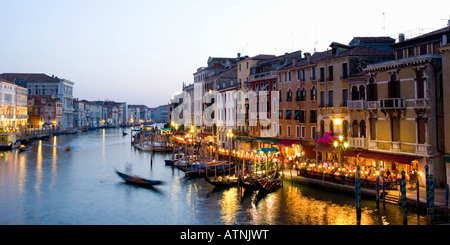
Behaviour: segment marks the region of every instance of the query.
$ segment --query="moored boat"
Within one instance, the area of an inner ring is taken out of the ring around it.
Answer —
[[[209,177],[205,177],[205,180],[209,183],[215,186],[220,187],[228,187],[236,185],[239,183],[237,177],[229,176],[211,176]]]
[[[260,191],[268,192],[272,192],[276,190],[282,186],[283,182],[283,178],[282,176],[278,176],[278,177],[271,178],[271,177],[262,178],[257,181],[257,186]]]
[[[27,145],[20,145],[19,149],[18,147],[20,153],[21,152],[22,152],[31,150],[33,146],[34,145],[31,144]]]
[[[16,135],[15,133],[0,133],[0,150],[11,150],[19,147],[20,145],[20,141],[17,140]]]
[[[172,159],[166,159],[165,162],[166,165],[175,165],[173,164],[179,161],[179,160],[184,158],[185,154],[183,153],[175,153],[172,155]]]

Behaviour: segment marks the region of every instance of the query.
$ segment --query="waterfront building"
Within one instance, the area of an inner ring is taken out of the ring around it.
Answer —
[[[4,131],[13,132],[27,127],[28,114],[27,107],[27,89],[26,89],[7,80],[0,77],[0,129]]]
[[[77,106],[84,105],[84,108],[81,110],[84,110],[85,120],[85,124],[83,125],[78,125],[83,128],[87,128],[91,129],[96,128],[102,126],[102,114],[103,116],[102,109],[102,105],[100,105],[92,101],[83,100],[79,101],[82,102]],[[83,113],[80,114],[83,115]]]
[[[61,79],[56,76],[52,75],[51,77],[45,74],[39,73],[2,73],[0,77],[18,85],[24,87],[28,89],[28,95],[52,95],[59,98],[63,103],[63,116],[62,129],[68,129],[73,127],[73,89],[74,83],[66,79]]]
[[[349,84],[353,84],[351,89],[355,90],[353,83],[358,83],[358,77],[364,74],[363,68],[368,64],[393,59],[393,53],[382,49],[373,48],[366,45],[352,46],[334,42],[330,44],[330,49],[326,51],[313,53],[312,59],[316,66],[317,76],[317,92],[318,106],[317,121],[319,129],[319,137],[323,136],[325,132],[331,132],[333,136],[342,135],[347,143],[352,136],[350,122],[357,120],[360,124],[364,124],[365,120],[361,116],[356,113],[349,113],[348,106],[349,94]],[[338,155],[336,150],[332,148],[316,148],[318,161],[337,159]],[[381,39],[385,41],[383,45],[388,47],[395,40],[382,37]],[[365,90],[360,85],[361,93]],[[357,135],[364,138],[364,133]],[[350,42],[354,44],[360,42]],[[350,147],[355,147],[355,145],[350,145]],[[378,38],[372,38],[374,41]]]
[[[85,101],[81,101],[77,98],[75,98],[74,101],[74,123],[73,123],[75,128],[81,129],[82,128],[87,128],[87,117],[85,107]]]
[[[440,49],[442,54],[442,66],[447,68],[442,70],[442,77],[439,82],[442,83],[442,90],[443,94],[442,95],[443,99],[444,127],[443,125],[444,131],[444,141],[445,147],[444,152],[444,158],[446,166],[446,174],[447,184],[450,184],[450,35],[447,33],[442,36],[442,44]],[[449,23],[450,26],[450,20]]]
[[[313,150],[316,145],[316,141],[319,135],[317,132],[317,82],[315,73],[316,65],[312,61],[310,53],[305,53],[303,58],[299,59],[293,59],[292,64],[278,71],[279,77],[280,93],[282,98],[280,101],[280,113],[279,117],[280,123],[280,136],[283,140],[279,144],[282,148],[282,152],[288,155],[313,159],[317,158]]]
[[[234,132],[236,136],[236,148],[241,149],[250,150],[253,139],[252,137],[249,137],[250,130],[249,123],[249,101],[248,94],[250,82],[251,71],[253,67],[257,66],[258,62],[265,60],[272,59],[276,57],[275,55],[266,55],[262,54],[252,57],[245,56],[237,62],[237,91],[239,91],[236,98],[237,105],[236,110],[236,114],[237,124]]]
[[[203,99],[203,115],[210,113],[214,122],[212,126],[208,126],[203,122],[199,128],[202,132],[210,133],[214,135],[214,143],[220,146],[230,148],[231,146],[231,139],[227,139],[226,136],[228,129],[234,129],[235,123],[230,124],[230,121],[227,123],[225,120],[234,120],[235,116],[234,98],[230,97],[231,93],[228,93],[228,99],[227,96],[227,91],[236,91],[237,87],[237,74],[236,63],[243,58],[238,53],[237,58],[209,57],[207,63],[207,67],[199,68],[195,74],[194,72],[194,79],[200,76],[203,82],[202,87],[203,88],[202,95],[208,94],[213,96],[209,104]],[[198,89],[198,85],[194,87],[194,95],[199,95]],[[212,111],[210,111],[212,107],[216,108]]]
[[[122,103],[120,103],[112,101],[96,101],[94,102],[102,106],[102,126],[109,127],[115,127],[120,126],[122,120],[120,116],[121,109],[122,105]]]
[[[189,105],[190,110],[189,112],[185,111],[183,111],[183,118],[187,120],[186,125],[191,126],[189,125],[194,125],[194,117],[196,120],[201,119],[198,117],[198,113],[195,109],[194,111],[194,98],[195,100],[194,93],[194,84],[191,84],[187,85],[183,83],[183,89],[182,91],[186,93],[189,99],[185,101],[183,101],[184,104],[189,103],[188,107]],[[199,125],[197,124],[195,124],[195,125]],[[195,116],[194,114],[195,112]]]
[[[399,35],[399,41],[392,45],[395,55],[395,60],[368,65],[364,70],[366,73],[368,122],[368,149],[377,153],[389,153],[384,155],[382,159],[374,159],[374,164],[380,164],[391,171],[404,171],[409,174],[412,169],[420,170],[419,180],[421,185],[425,185],[425,166],[429,165],[430,173],[434,174],[436,186],[442,186],[447,182],[444,158],[445,154],[445,135],[447,131],[445,125],[445,107],[444,102],[448,93],[445,89],[443,73],[449,68],[443,69],[443,52],[445,53],[447,43],[446,40],[450,33],[450,26],[406,40],[403,35]],[[397,161],[400,156],[407,157],[407,161]]]
[[[288,94],[289,89],[287,84],[281,84],[290,82],[292,79],[292,72],[290,78],[288,73],[278,72],[291,65],[296,61],[301,59],[301,51],[294,52],[271,58],[267,56],[263,57],[264,59],[259,60],[255,66],[251,68],[251,73],[249,83],[249,91],[254,91],[257,95],[256,105],[249,104],[249,112],[253,114],[255,110],[258,115],[258,120],[254,123],[250,121],[249,128],[250,126],[249,135],[254,138],[255,145],[259,148],[269,147],[280,142],[287,133],[287,121],[283,121],[286,114],[288,110],[283,102],[292,99],[292,94]],[[265,111],[268,113],[266,118],[271,119],[277,116],[279,124],[272,121],[267,125],[262,125],[258,112],[265,106]],[[273,101],[273,92],[278,93],[278,101]],[[263,97],[267,97],[265,103]],[[279,110],[275,109],[279,106]],[[290,146],[293,144],[287,144]],[[283,108],[285,109],[283,113]]]
[[[218,145],[224,148],[227,148],[231,150],[234,146],[232,145],[233,139],[226,136],[230,129],[234,131],[236,127],[236,100],[235,96],[237,91],[237,70],[236,65],[228,70],[220,74],[217,78],[217,95],[216,99],[217,107],[217,129]]]
[[[166,123],[170,122],[168,121],[169,115],[168,117],[169,108],[169,104],[165,104],[167,105],[161,105],[155,108],[155,111],[154,118],[152,118],[152,122],[153,121],[157,123]]]
[[[58,98],[52,95],[30,95],[28,99],[28,107],[29,123],[32,128],[41,129],[45,128],[55,130],[60,130],[63,124],[63,105],[62,101]]]
[[[144,105],[128,105],[128,110],[129,120],[128,120],[130,124],[143,123],[150,122],[151,118],[151,113],[148,107]]]

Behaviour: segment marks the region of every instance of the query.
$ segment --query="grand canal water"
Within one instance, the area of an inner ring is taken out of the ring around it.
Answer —
[[[261,197],[242,188],[217,189],[201,178],[189,179],[179,170],[165,165],[164,161],[170,155],[158,153],[153,156],[149,153],[136,151],[130,144],[130,135],[122,136],[122,129],[100,129],[74,135],[59,135],[47,140],[36,141],[31,151],[20,153],[16,150],[12,151],[0,152],[0,224],[53,225],[214,225],[227,224],[254,225],[300,224],[307,225],[357,225],[353,197],[285,181],[283,187],[275,192]],[[398,225],[403,223],[401,208],[387,203],[386,208],[377,208],[373,200],[362,200],[363,207],[361,225]],[[132,163],[132,172],[143,177],[165,181],[165,184],[149,189],[137,187],[126,184],[115,174],[114,169],[124,170],[126,161]],[[408,225],[425,225],[427,221],[424,215],[419,216],[413,211],[408,211]],[[65,146],[72,146],[72,151],[65,151]]]

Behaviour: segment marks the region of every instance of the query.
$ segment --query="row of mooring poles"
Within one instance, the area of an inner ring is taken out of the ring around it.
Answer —
[[[427,165],[425,166],[426,194],[426,205],[429,217],[430,224],[434,222],[434,218],[435,210],[434,211],[435,196],[434,177],[429,171],[429,166]],[[403,220],[403,224],[407,226],[407,206],[406,185],[405,171],[401,171],[400,190],[400,194],[402,210]],[[361,186],[360,171],[360,167],[358,164],[357,168],[357,172],[355,178],[355,194],[357,217],[357,224],[360,224],[361,216]],[[379,208],[380,196],[380,178],[381,177],[377,176],[376,181],[376,204]],[[416,208],[419,216],[420,198],[420,190],[419,181],[417,178],[415,185],[417,192]],[[449,200],[449,184],[446,185],[445,202],[445,211],[447,215],[449,211],[448,198]],[[385,207],[386,192],[385,191],[386,186],[385,185],[386,181],[384,176],[382,176],[382,192],[383,206]]]

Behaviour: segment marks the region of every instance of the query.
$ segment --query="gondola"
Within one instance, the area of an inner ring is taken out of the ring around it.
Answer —
[[[247,189],[255,190],[259,187],[257,185],[258,179],[252,176],[253,177],[246,176],[242,176],[244,177],[239,178],[239,184]]]
[[[275,178],[263,178],[257,181],[257,186],[259,190],[267,193],[275,191],[283,185],[283,177],[281,176],[279,176]]]
[[[25,151],[32,150],[30,149],[34,146],[31,144],[29,145],[20,145],[19,149],[18,147],[19,151],[19,152],[23,152]]]
[[[209,183],[217,187],[230,187],[238,184],[238,178],[235,178],[227,176],[224,177],[220,176],[212,176],[208,177],[205,177],[205,180]]]
[[[141,177],[128,175],[119,171],[115,170],[116,173],[124,180],[128,183],[130,184],[139,185],[137,186],[151,187],[154,185],[159,185],[163,183],[162,181],[156,180],[150,180],[142,178]]]

